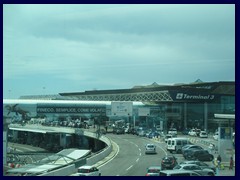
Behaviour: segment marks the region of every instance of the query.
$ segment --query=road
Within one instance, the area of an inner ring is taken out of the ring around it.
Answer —
[[[98,169],[102,170],[101,171],[103,176],[145,176],[147,168],[150,166],[155,165],[161,165],[161,159],[169,153],[166,150],[166,143],[164,142],[156,142],[150,139],[129,134],[117,135],[109,134],[108,136],[115,142],[116,142],[119,147],[119,151],[115,158],[111,161]],[[145,145],[148,143],[152,143],[156,145],[157,147],[157,154],[145,154]],[[175,154],[179,161],[180,161],[184,160],[181,154]]]

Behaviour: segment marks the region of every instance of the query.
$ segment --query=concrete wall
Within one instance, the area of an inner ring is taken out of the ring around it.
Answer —
[[[99,140],[104,142],[107,146],[100,152],[95,155],[92,156],[86,159],[86,165],[93,165],[98,162],[100,161],[110,154],[112,150],[112,147],[111,140],[105,136],[101,136],[99,139]],[[71,164],[71,165],[65,167],[49,172],[39,175],[40,176],[66,176],[71,175],[75,173],[77,168],[75,164]],[[95,137],[96,136],[95,133],[89,132],[83,134],[87,135],[86,134],[91,137]]]

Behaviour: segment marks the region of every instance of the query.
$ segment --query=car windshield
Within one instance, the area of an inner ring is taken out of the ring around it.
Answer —
[[[156,146],[152,145],[147,145],[147,148],[154,148]]]
[[[160,171],[160,169],[150,169],[149,168],[148,173],[159,173]]]
[[[82,169],[78,169],[78,173],[90,173],[90,170],[89,169],[85,169],[81,168]]]

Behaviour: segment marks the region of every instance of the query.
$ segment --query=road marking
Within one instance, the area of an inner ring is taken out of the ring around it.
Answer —
[[[141,156],[141,152],[139,155]]]
[[[127,171],[134,166],[132,164],[130,167],[126,169]]]
[[[137,163],[139,161],[139,157],[136,161]]]
[[[109,160],[98,166],[98,168],[99,168],[105,165],[111,161],[118,155],[119,151],[119,147],[113,140],[112,143],[114,143],[116,145],[117,149],[117,151],[115,155]]]

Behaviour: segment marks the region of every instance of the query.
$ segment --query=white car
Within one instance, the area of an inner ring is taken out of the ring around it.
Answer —
[[[214,139],[217,140],[218,140],[218,132],[216,132],[213,136]]]
[[[191,136],[197,136],[196,130],[195,129],[191,129],[188,134]]]
[[[208,135],[205,131],[201,131],[199,135],[200,138],[207,138],[208,136]]]
[[[148,144],[146,145],[145,154],[156,154],[156,146],[153,144]]]
[[[171,128],[170,130],[169,128],[168,134],[172,134],[175,138],[177,135],[177,129],[175,128]]]
[[[82,166],[78,168],[76,175],[77,176],[101,176],[101,173],[99,169],[94,166],[89,166],[85,165],[87,166]]]

